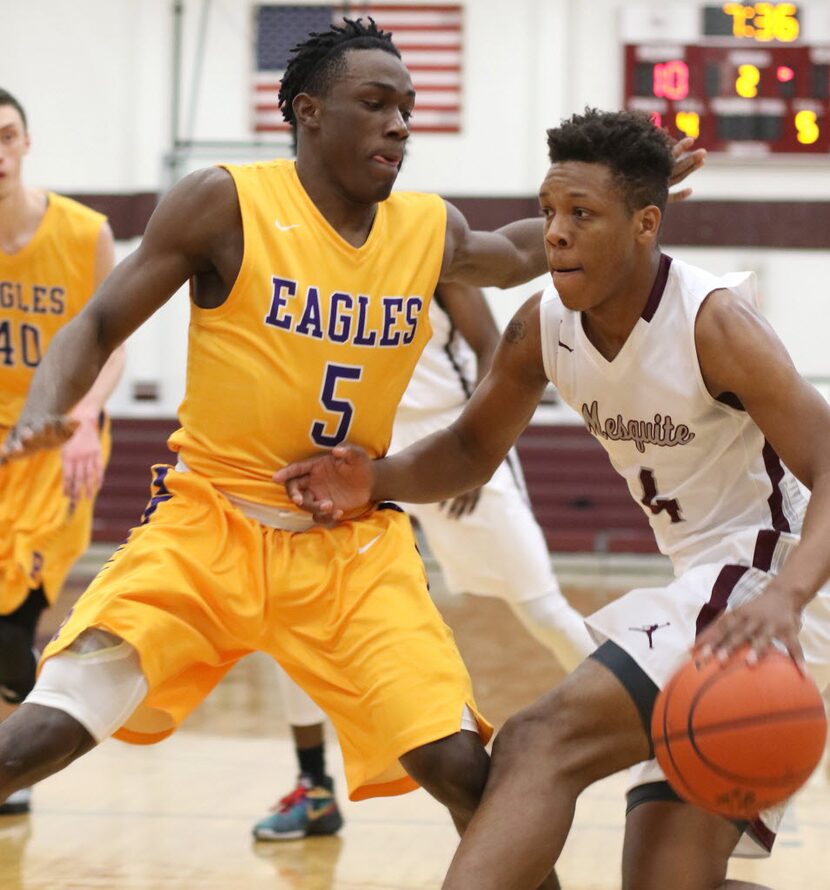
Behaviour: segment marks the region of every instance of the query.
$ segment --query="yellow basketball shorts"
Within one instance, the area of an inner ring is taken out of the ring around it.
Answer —
[[[60,451],[53,448],[0,466],[0,615],[10,614],[23,603],[30,590],[42,587],[48,603],[53,604],[58,597],[66,577],[73,564],[89,547],[95,498],[82,498],[73,503],[63,492],[63,476]],[[108,461],[111,445],[108,422],[104,423],[101,434],[104,462]],[[6,429],[0,437],[5,438]]]
[[[351,799],[404,793],[418,787],[397,761],[406,752],[458,732],[465,703],[473,711],[485,742],[493,730],[477,713],[469,677],[449,630],[429,597],[425,573],[406,514],[394,509],[378,509],[362,519],[296,533],[269,528],[245,516],[202,476],[155,466],[152,495],[142,521],[81,597],[43,656],[45,660],[69,646],[86,627],[100,627],[128,641],[138,651],[149,691],[144,703],[114,736],[133,743],[151,743],[169,736],[240,658],[256,650],[268,652],[329,716],[339,736]]]

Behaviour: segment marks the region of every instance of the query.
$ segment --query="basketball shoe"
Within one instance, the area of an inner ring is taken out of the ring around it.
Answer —
[[[322,784],[315,785],[311,777],[305,774],[301,774],[296,788],[276,804],[273,813],[253,825],[253,835],[258,840],[290,840],[310,836],[333,835],[342,827],[343,821],[333,792],[333,780],[329,777],[324,777]]]

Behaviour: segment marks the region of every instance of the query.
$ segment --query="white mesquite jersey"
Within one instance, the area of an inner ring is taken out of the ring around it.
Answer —
[[[436,295],[430,303],[429,317],[433,332],[414,370],[413,375],[398,407],[390,452],[398,451],[425,436],[452,423],[461,412],[476,385],[477,375],[477,360],[474,352],[455,327],[449,315],[439,302],[440,297]]]
[[[662,255],[655,283],[645,308],[620,352],[608,362],[585,336],[580,313],[565,308],[552,284],[545,291],[540,305],[543,359],[546,373],[567,403],[580,413],[589,430],[608,453],[614,468],[625,478],[631,495],[646,513],[661,551],[671,558],[677,574],[704,562],[716,562],[737,549],[751,562],[757,531],[766,529],[799,534],[806,501],[798,483],[733,395],[728,404],[712,397],[704,384],[695,344],[695,318],[708,293],[727,287],[755,304],[755,280],[752,272],[735,273],[719,278],[703,270]]]

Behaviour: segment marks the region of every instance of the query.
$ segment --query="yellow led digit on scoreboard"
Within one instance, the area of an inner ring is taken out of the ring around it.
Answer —
[[[699,115],[694,112],[678,112],[675,119],[675,123],[678,130],[686,136],[697,139],[700,134],[700,122]]]
[[[800,29],[796,3],[780,3],[760,2],[749,4],[731,2],[723,4],[721,8],[723,15],[731,19],[731,34],[736,38],[754,40],[760,42],[778,41],[784,43],[793,42],[798,38]],[[723,32],[716,30],[704,33],[718,34]],[[713,18],[717,19],[716,11],[713,11]],[[713,20],[713,27],[717,27],[717,22]]]

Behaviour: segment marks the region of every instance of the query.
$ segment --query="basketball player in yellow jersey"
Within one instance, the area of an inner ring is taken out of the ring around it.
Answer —
[[[69,416],[74,432],[60,451],[45,451],[0,467],[0,699],[10,707],[19,704],[34,685],[36,661],[32,653],[36,625],[43,608],[55,602],[71,565],[89,544],[94,496],[100,486],[110,442],[103,424],[102,408],[123,367],[123,351],[119,349]],[[65,197],[24,187],[21,166],[30,144],[24,109],[13,96],[0,88],[0,433],[4,437],[18,418],[34,373],[54,335],[81,310],[95,289],[113,267],[113,238],[103,216]],[[27,812],[29,805],[29,789],[22,789],[0,807],[0,814]]]
[[[463,831],[480,799],[489,763],[484,747],[492,729],[477,712],[468,675],[449,632],[431,601],[407,516],[390,505],[380,505],[332,528],[312,525],[271,479],[273,471],[300,456],[324,452],[347,437],[379,456],[388,446],[396,406],[429,332],[427,304],[440,278],[510,287],[546,269],[540,219],[517,222],[492,233],[472,232],[461,214],[435,195],[391,194],[404,154],[415,97],[411,79],[389,35],[359,21],[314,36],[298,47],[283,80],[279,103],[298,136],[297,161],[201,171],[184,179],[158,205],[139,249],[116,268],[79,317],[67,327],[39,368],[20,420],[0,452],[3,460],[62,440],[66,413],[99,372],[110,352],[190,278],[192,295],[187,388],[172,446],[179,452],[177,467],[159,467],[143,522],[94,581],[44,655],[38,682],[24,705],[0,729],[0,798],[61,768],[109,735],[144,744],[167,737],[239,659],[255,649],[271,653],[330,717],[339,735],[351,799],[398,794],[422,785],[447,807]]]

